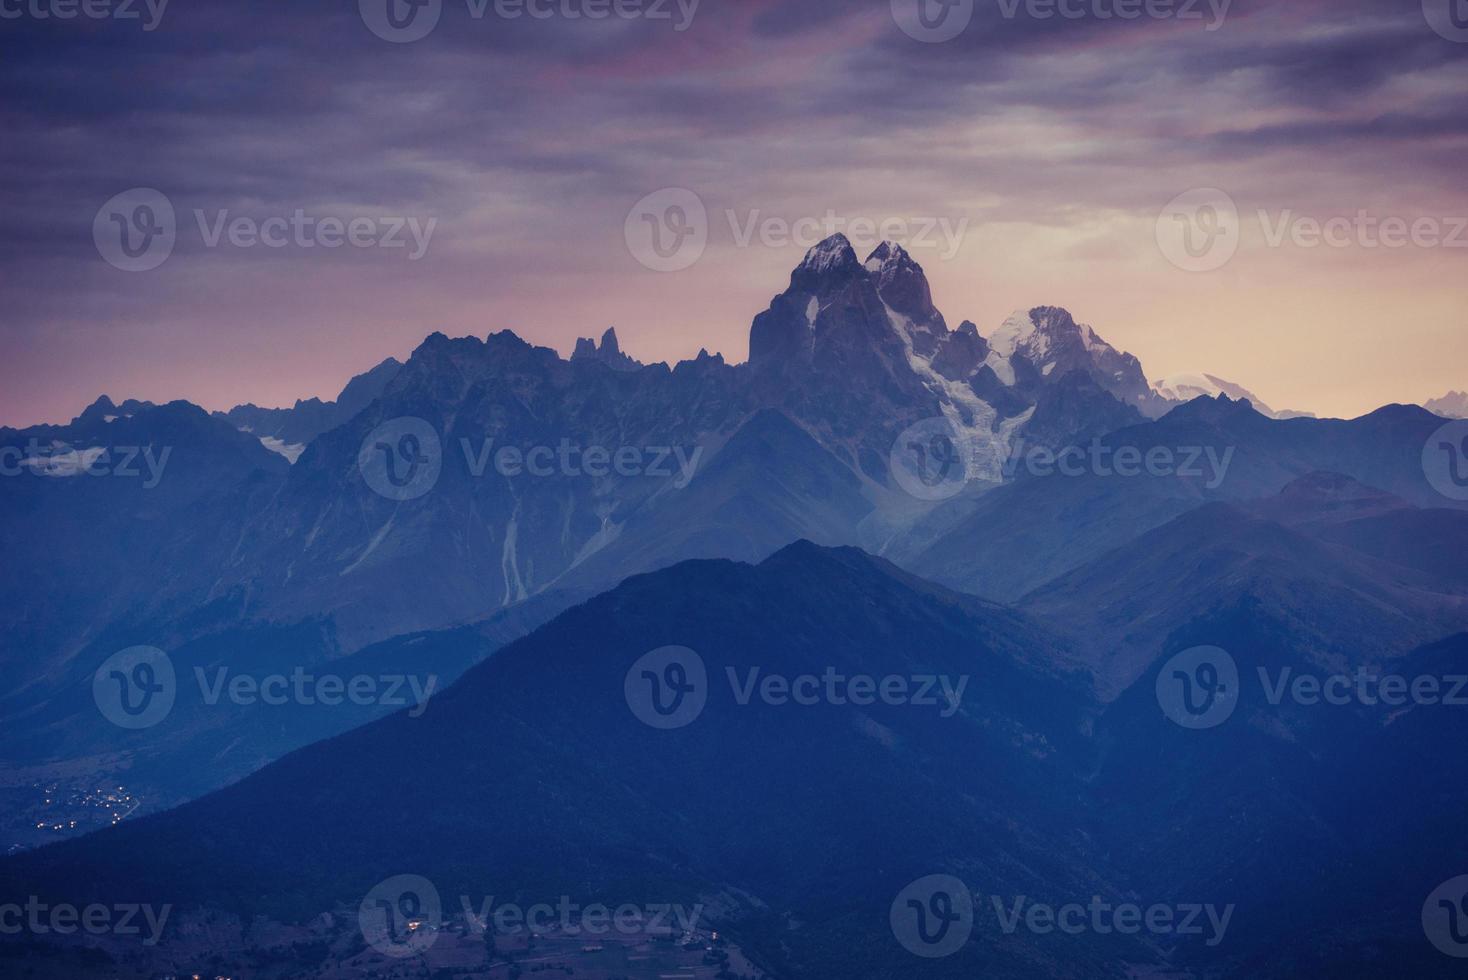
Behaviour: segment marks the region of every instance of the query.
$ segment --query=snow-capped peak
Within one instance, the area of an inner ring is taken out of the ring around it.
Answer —
[[[849,241],[844,234],[837,233],[810,248],[797,271],[824,273],[850,266],[855,268],[859,265],[856,255]]]
[[[899,244],[889,241],[883,241],[873,250],[864,263],[864,269],[880,278],[893,276],[905,266],[920,272],[920,268],[905,249]]]
[[[1244,391],[1241,387],[1203,373],[1178,373],[1156,380],[1153,384],[1154,390],[1162,397],[1176,401],[1187,401],[1200,396],[1216,397],[1220,394],[1227,393],[1234,397],[1238,397],[1239,392]]]
[[[1266,404],[1256,395],[1245,387],[1210,374],[1189,372],[1174,374],[1153,382],[1153,389],[1159,397],[1168,401],[1181,403],[1205,396],[1215,399],[1224,396],[1236,401],[1249,401],[1257,412],[1268,417],[1279,419],[1299,417],[1309,417],[1311,413],[1292,410],[1276,411]]]
[[[1021,310],[1010,315],[987,339],[992,352],[1002,358],[1011,358],[1019,348],[1027,345],[1037,332],[1033,318],[1029,312]]]

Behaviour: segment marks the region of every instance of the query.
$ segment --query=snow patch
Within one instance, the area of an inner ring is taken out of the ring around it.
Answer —
[[[991,351],[984,362],[995,374],[1004,385],[1010,387],[1015,386],[1016,378],[1012,364],[1008,358]]]
[[[50,477],[67,477],[79,475],[88,471],[99,457],[106,452],[105,447],[90,447],[78,450],[53,441],[52,447],[54,451],[51,455],[26,457],[21,460],[19,465],[38,475]]]
[[[1020,347],[1028,345],[1029,341],[1036,335],[1037,329],[1028,311],[1017,311],[1009,317],[987,338],[991,351],[1006,359],[1011,358]]]
[[[503,604],[507,606],[515,602],[524,600],[528,594],[517,567],[516,543],[518,530],[518,508],[507,524],[502,555],[502,573],[505,579],[506,587]]]
[[[1015,434],[1033,416],[1033,407],[1007,420],[999,421],[996,410],[976,394],[966,382],[947,379],[932,368],[930,360],[916,353],[912,343],[913,324],[909,319],[884,304],[890,323],[903,342],[909,366],[938,397],[941,411],[956,435],[961,439],[976,473],[985,480],[1002,483],[1004,466],[1010,455]],[[1013,384],[1013,374],[1006,359],[1002,364],[1009,373],[1009,384]]]
[[[396,514],[390,516],[383,526],[378,530],[359,557],[350,565],[341,571],[338,575],[343,576],[351,573],[363,563],[377,548],[390,532],[394,524]]]
[[[609,510],[600,515],[602,523],[597,532],[588,539],[579,551],[569,567],[573,569],[580,565],[589,558],[609,545],[619,537],[623,526],[612,521]]]
[[[305,444],[289,444],[278,438],[269,436],[263,436],[258,438],[264,448],[285,458],[293,465],[305,450]]]

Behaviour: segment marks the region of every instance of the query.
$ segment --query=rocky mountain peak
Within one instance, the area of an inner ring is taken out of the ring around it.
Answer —
[[[1075,370],[1084,370],[1117,399],[1154,418],[1171,407],[1153,391],[1136,356],[1118,350],[1104,340],[1089,325],[1077,323],[1068,310],[1054,306],[1039,306],[1013,314],[987,338],[992,350],[988,362],[998,377],[1008,386],[1024,382],[1024,375],[1034,372],[1041,378],[1059,378]],[[1024,366],[1016,373],[1016,364]]]
[[[78,416],[74,421],[84,421],[116,414],[117,410],[115,405],[108,395],[103,394],[99,397]]]
[[[874,279],[879,296],[887,307],[907,320],[916,353],[930,358],[949,332],[942,315],[933,304],[930,287],[923,269],[900,244],[883,241],[864,262],[864,268]]]
[[[73,420],[73,424],[81,422],[104,422],[110,419],[131,416],[141,411],[156,407],[154,403],[135,399],[125,399],[120,405],[113,402],[108,395],[103,394]]]
[[[789,291],[824,296],[843,290],[853,282],[866,279],[867,275],[848,239],[839,232],[812,247],[792,273]]]
[[[590,338],[578,338],[571,357],[572,361],[596,360],[606,364],[614,370],[627,371],[636,370],[642,367],[642,363],[625,354],[621,351],[614,327],[609,327],[603,334],[599,345]]]
[[[797,271],[820,273],[849,270],[858,266],[856,253],[844,234],[836,233],[809,249]]]
[[[1468,393],[1457,391],[1451,391],[1442,397],[1427,401],[1424,406],[1429,411],[1439,416],[1447,418],[1468,418]]]

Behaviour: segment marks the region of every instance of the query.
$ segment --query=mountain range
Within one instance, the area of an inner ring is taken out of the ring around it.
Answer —
[[[108,940],[91,951],[0,942],[0,955],[55,955],[61,971],[191,972],[214,956],[244,975],[288,976],[291,962],[386,971],[343,924],[373,884],[403,872],[435,881],[445,897],[484,889],[520,901],[699,902],[768,976],[1386,976],[1443,972],[1412,907],[1465,855],[1454,831],[1467,784],[1439,747],[1462,739],[1458,711],[1272,704],[1252,686],[1226,726],[1189,732],[1158,710],[1172,657],[1202,647],[1228,650],[1245,680],[1256,673],[1452,672],[1468,658],[1468,507],[1424,467],[1446,417],[1399,404],[1347,421],[1273,412],[1213,375],[1151,383],[1138,361],[1056,306],[1022,310],[988,333],[939,313],[921,267],[899,246],[885,243],[863,259],[838,235],[811,249],[751,328],[748,363],[705,353],[672,366],[636,362],[609,331],[565,357],[502,330],[483,339],[430,335],[404,363],[389,359],[351,381],[335,401],[210,414],[191,404],[99,400],[67,425],[0,430],[7,564],[0,595],[15,614],[0,649],[7,672],[0,792],[12,813],[0,885],[53,900],[174,903],[181,917],[173,941],[147,952]],[[1115,902],[1212,903],[1239,909],[1226,944],[1179,936],[995,930],[988,898],[1087,902],[1094,894]],[[988,918],[952,957],[914,959],[887,924],[895,894],[934,873],[968,881]],[[778,705],[736,696],[749,675],[968,678],[946,705]],[[300,674],[414,681],[419,702],[249,704],[210,696],[203,678]],[[675,732],[642,723],[630,697],[638,658],[671,648],[694,651],[709,680],[703,714]],[[157,647],[179,680],[166,718],[132,730],[98,712],[97,679],[119,650]],[[56,797],[106,791],[107,820],[57,812]]]
[[[1275,411],[1250,391],[1242,386],[1205,373],[1173,374],[1153,382],[1153,390],[1162,398],[1169,402],[1183,403],[1204,395],[1215,398],[1225,395],[1235,400],[1248,400],[1258,412],[1271,418],[1282,419],[1301,417],[1314,417],[1313,413],[1296,410]]]
[[[1235,652],[1242,667],[1353,668],[1377,661],[1392,670],[1462,668],[1468,635],[1378,659],[1342,646],[1328,654],[1297,646],[1302,621],[1257,615],[1282,597],[1243,586],[1167,641],[1115,696],[1100,695],[1082,649],[1051,629],[1048,610],[1017,611],[935,587],[863,552],[795,543],[756,565],[708,559],[633,578],[506,647],[469,673],[422,716],[401,713],[291,755],[237,785],[176,809],[0,863],[5,890],[50,901],[168,903],[177,909],[176,938],[145,953],[105,945],[117,964],[180,972],[214,956],[253,974],[322,957],[371,973],[391,963],[350,944],[354,903],[378,882],[409,871],[447,896],[492,894],[516,902],[697,903],[775,976],[923,976],[1324,975],[1449,976],[1407,914],[1468,852],[1455,828],[1466,794],[1454,764],[1423,769],[1423,750],[1464,735],[1462,713],[1429,705],[1389,713],[1369,708],[1278,707],[1251,690],[1228,725],[1200,733],[1177,728],[1157,710],[1154,675],[1177,647],[1205,639]],[[1019,901],[1087,903],[1229,907],[1225,936],[1006,933],[994,909]],[[891,938],[886,922],[894,896],[933,873],[962,879],[980,896],[970,940],[945,959],[918,960]],[[951,702],[800,705],[738,694],[751,670],[778,676],[943,677],[963,692]],[[642,721],[623,681],[650,648],[690,651],[706,677],[706,704],[687,725],[663,731]],[[1354,569],[1343,554],[1334,567],[1309,566],[1298,579],[1328,583]],[[1284,592],[1296,614],[1314,608],[1309,594]],[[305,933],[267,924],[308,921],[332,913]],[[447,967],[429,951],[414,960],[427,970]],[[1244,545],[1270,561],[1271,542]],[[450,898],[443,923],[463,915]]]

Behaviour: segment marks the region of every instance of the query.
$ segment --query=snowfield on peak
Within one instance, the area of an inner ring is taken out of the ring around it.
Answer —
[[[1198,372],[1187,372],[1170,375],[1154,382],[1152,388],[1159,397],[1171,402],[1184,403],[1203,396],[1214,398],[1225,395],[1234,400],[1249,401],[1257,411],[1266,416],[1277,419],[1300,417],[1314,417],[1307,413],[1296,411],[1276,411],[1245,387],[1210,374]]]

